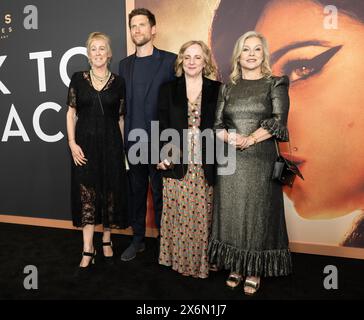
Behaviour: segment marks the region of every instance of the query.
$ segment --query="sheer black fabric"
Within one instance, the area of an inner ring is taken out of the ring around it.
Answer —
[[[75,134],[76,143],[80,146],[87,160],[87,164],[77,167],[72,160],[71,181],[71,196],[73,224],[78,227],[83,227],[88,224],[100,224],[108,228],[125,228],[129,225],[127,217],[127,187],[124,149],[122,137],[119,125],[119,117],[125,113],[124,102],[124,85],[121,78],[113,73],[102,90],[98,91],[93,88],[89,72],[77,72],[72,77],[68,93],[67,105],[76,109],[77,118]]]

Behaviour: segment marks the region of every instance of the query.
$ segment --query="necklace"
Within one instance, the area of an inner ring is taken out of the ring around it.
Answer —
[[[198,95],[196,99],[192,102],[191,100],[187,99],[188,101],[188,117],[192,123],[189,124],[189,128],[196,128],[196,126],[199,126],[200,109],[199,102],[201,96],[202,90]]]
[[[95,82],[97,82],[93,80],[97,80],[102,84],[108,79],[110,75],[110,71],[108,69],[105,76],[103,77],[97,76],[91,68],[90,70],[90,74],[93,81]]]
[[[187,99],[190,104],[195,107],[198,105],[198,101],[201,95],[202,91],[202,89],[197,96],[194,101],[191,101],[188,97]]]

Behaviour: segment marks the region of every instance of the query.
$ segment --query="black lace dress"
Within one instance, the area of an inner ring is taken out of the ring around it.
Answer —
[[[119,124],[119,117],[124,114],[124,86],[121,78],[112,73],[104,88],[100,91],[95,90],[92,84],[89,72],[77,72],[72,77],[69,88],[67,105],[76,109],[77,118],[75,134],[76,143],[80,146],[87,160],[87,164],[82,166],[76,166],[72,160],[71,181],[71,193],[72,217],[74,226],[81,227],[90,224],[94,225],[101,224],[107,228],[128,228],[127,209],[127,184],[123,142]]]

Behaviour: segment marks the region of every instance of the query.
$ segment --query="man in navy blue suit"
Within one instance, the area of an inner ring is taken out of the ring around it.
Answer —
[[[136,8],[129,15],[129,27],[132,40],[136,47],[136,52],[121,61],[119,67],[119,75],[124,79],[126,88],[126,110],[124,135],[125,139],[125,145],[128,156],[130,169],[128,173],[129,179],[129,210],[131,225],[133,229],[133,239],[131,243],[121,256],[121,261],[129,261],[135,258],[137,253],[145,250],[144,240],[146,227],[147,192],[150,181],[153,197],[153,202],[155,213],[155,221],[158,228],[160,227],[160,221],[162,210],[162,178],[160,172],[156,169],[156,165],[151,163],[151,121],[158,120],[158,107],[157,103],[160,85],[174,79],[174,66],[176,55],[170,52],[160,50],[153,46],[153,42],[156,31],[156,22],[155,17],[149,10],[142,8]],[[147,134],[136,143],[147,151],[148,161],[141,163],[133,164],[131,157],[133,146],[136,142],[128,134],[135,129],[142,129]]]

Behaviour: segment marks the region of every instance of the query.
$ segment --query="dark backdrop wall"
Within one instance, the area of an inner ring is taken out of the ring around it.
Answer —
[[[36,0],[26,1],[1,0],[0,7],[0,214],[59,219],[70,219],[70,202],[69,195],[70,173],[70,158],[67,144],[66,123],[65,119],[67,108],[65,104],[66,100],[68,80],[75,71],[88,69],[87,57],[80,53],[85,51],[85,42],[89,33],[93,31],[100,31],[110,35],[112,42],[113,58],[110,70],[117,72],[118,61],[126,56],[125,7],[124,0],[108,0],[104,2],[93,0],[48,0]]]

